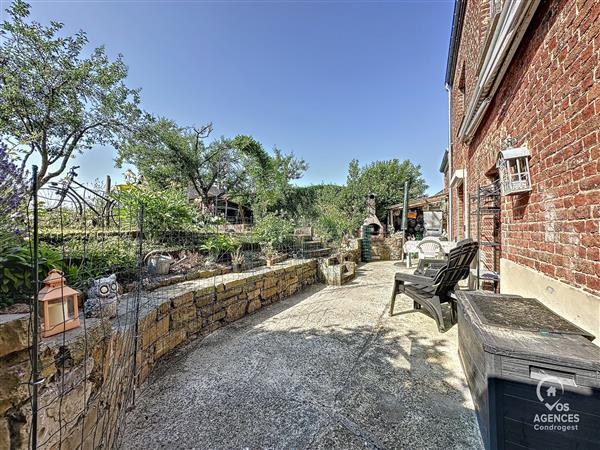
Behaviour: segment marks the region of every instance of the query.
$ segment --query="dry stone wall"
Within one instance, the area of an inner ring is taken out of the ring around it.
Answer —
[[[85,319],[81,327],[42,341],[40,355],[42,382],[40,386],[38,440],[40,448],[76,449],[110,448],[118,444],[120,427],[127,408],[131,406],[136,392],[135,388],[146,379],[158,361],[177,347],[192,339],[204,336],[267,305],[292,295],[317,281],[317,262],[313,260],[290,260],[270,268],[262,268],[247,274],[227,274],[213,278],[193,280],[157,289],[149,293],[121,297],[118,316],[114,320]],[[0,449],[28,449],[31,423],[30,380],[31,373],[29,315],[0,316]]]
[[[396,233],[382,239],[371,239],[371,252],[374,260],[381,260],[385,261],[390,260],[401,260],[403,256],[402,247],[402,233]]]
[[[385,238],[385,245],[388,249],[390,258],[392,260],[399,260],[403,259],[403,252],[402,248],[403,244],[403,233],[401,232],[391,234],[391,235]]]

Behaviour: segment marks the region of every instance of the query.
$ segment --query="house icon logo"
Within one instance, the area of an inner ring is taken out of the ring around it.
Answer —
[[[549,411],[553,411],[556,407],[558,411],[557,405],[560,404],[560,399],[564,392],[564,388],[560,379],[551,375],[546,375],[538,381],[536,392],[538,400],[544,404]]]
[[[555,432],[578,431],[580,419],[578,412],[571,410],[570,404],[566,401],[569,391],[565,392],[563,382],[568,386],[575,386],[574,381],[547,374],[543,370],[536,373],[538,381],[536,390],[537,398],[546,408],[547,412],[535,412],[533,420],[533,428],[537,431],[550,431]]]

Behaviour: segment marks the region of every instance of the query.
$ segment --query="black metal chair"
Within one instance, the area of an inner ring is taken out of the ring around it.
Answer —
[[[390,308],[390,315],[393,315],[396,296],[402,286],[402,292],[412,299],[415,309],[425,308],[436,321],[440,332],[446,331],[441,305],[443,303],[451,303],[451,324],[456,323],[456,303],[451,296],[457,286],[458,282],[468,277],[471,263],[477,254],[478,248],[478,242],[469,242],[460,245],[450,251],[447,262],[432,276],[397,273],[395,277]]]

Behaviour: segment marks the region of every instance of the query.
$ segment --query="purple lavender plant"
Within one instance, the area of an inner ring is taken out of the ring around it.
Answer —
[[[0,225],[0,231],[19,234],[21,230],[19,226],[22,216],[22,203],[27,190],[27,184],[24,179],[24,173],[14,162],[10,156],[5,145],[0,142],[0,215],[3,219]]]

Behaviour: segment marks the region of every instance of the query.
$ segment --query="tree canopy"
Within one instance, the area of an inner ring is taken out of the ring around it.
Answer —
[[[366,215],[366,198],[369,193],[376,194],[377,216],[384,221],[388,206],[403,201],[405,180],[410,182],[410,197],[422,196],[427,188],[418,165],[396,159],[375,162],[361,167],[356,159],[349,163],[346,186],[322,185],[300,187],[293,184],[308,168],[305,161],[277,148],[270,152],[251,136],[220,137],[207,142],[213,129],[211,124],[198,127],[183,126],[170,119],[142,113],[139,107],[139,91],[125,85],[128,70],[120,54],[115,60],[110,60],[102,46],[87,53],[88,38],[83,31],[67,37],[62,34],[63,23],[52,21],[48,26],[29,20],[30,6],[22,0],[15,0],[7,10],[7,19],[0,24],[0,138],[11,145],[10,151],[18,155],[18,166],[8,162],[6,149],[0,148],[0,163],[16,174],[21,174],[32,158],[39,162],[39,186],[62,174],[72,156],[96,145],[110,144],[118,148],[117,167],[125,163],[134,165],[149,187],[156,190],[174,189],[184,193],[192,185],[206,206],[216,196],[226,195],[230,199],[253,209],[255,216],[264,217],[274,213],[303,224],[316,223],[328,237],[335,238],[358,227]],[[3,195],[11,205],[23,196],[21,192],[10,194],[9,183],[5,182]]]
[[[180,126],[170,119],[147,116],[145,122],[118,149],[117,166],[125,163],[134,164],[146,181],[155,186],[162,188],[175,185],[185,189],[190,184],[197,192],[206,206],[217,191],[218,195],[226,194],[230,198],[246,205],[252,205],[256,215],[264,215],[275,208],[282,200],[290,188],[290,181],[299,178],[306,169],[306,162],[295,158],[293,154],[285,154],[276,148],[272,157],[261,144],[250,136],[240,135],[233,138],[222,137],[207,144],[205,142],[212,130],[211,124],[199,128]]]
[[[366,201],[368,193],[376,194],[377,215],[384,223],[388,206],[402,202],[404,193],[404,181],[410,181],[410,197],[414,198],[423,195],[427,187],[421,174],[420,166],[411,164],[408,160],[401,161],[394,159],[386,161],[377,161],[360,168],[358,160],[353,160],[349,163],[347,181],[344,186],[325,184],[297,187],[292,187],[279,207],[298,223],[306,225],[314,225],[319,235],[327,239],[337,240],[345,233],[351,233],[360,227],[367,214]]]
[[[204,141],[213,129],[211,124],[199,128],[180,126],[170,119],[149,117],[143,126],[140,126],[118,150],[117,165],[121,166],[124,162],[135,165],[145,180],[154,186],[162,188],[175,185],[185,189],[189,185],[196,190],[204,203],[208,205],[210,199],[216,189],[220,192],[225,192],[230,196],[243,195],[250,187],[250,176],[247,169],[252,165],[262,166],[268,163],[268,156],[261,147],[245,136],[239,136],[233,139],[219,138],[207,145]]]
[[[87,58],[82,54],[88,41],[85,33],[81,30],[73,36],[61,36],[62,23],[52,21],[48,27],[35,21],[27,22],[30,6],[21,0],[16,0],[7,10],[8,19],[2,23],[0,28],[3,35],[0,45],[0,135],[14,146],[19,153],[21,166],[25,166],[33,154],[39,155],[39,186],[63,173],[71,156],[96,144],[114,144],[128,131],[139,116],[139,92],[128,88],[124,83],[128,70],[120,54],[114,61],[110,61],[103,47],[95,48]]]
[[[376,213],[380,220],[385,220],[388,206],[403,202],[405,180],[410,182],[409,197],[414,198],[423,195],[428,187],[422,175],[420,166],[412,164],[409,160],[400,161],[396,159],[376,161],[361,168],[357,160],[350,161],[349,167],[344,205],[350,215],[364,218],[366,211],[366,199],[368,194],[373,193],[376,197]]]
[[[255,215],[260,216],[264,216],[269,212],[286,211],[291,206],[290,197],[294,195],[295,189],[291,182],[302,177],[303,173],[307,170],[308,166],[304,160],[296,158],[293,153],[286,154],[279,149],[275,147],[273,157],[269,156],[269,162],[265,165],[252,173],[255,182],[254,189],[251,194],[252,198],[249,201],[253,208]]]

